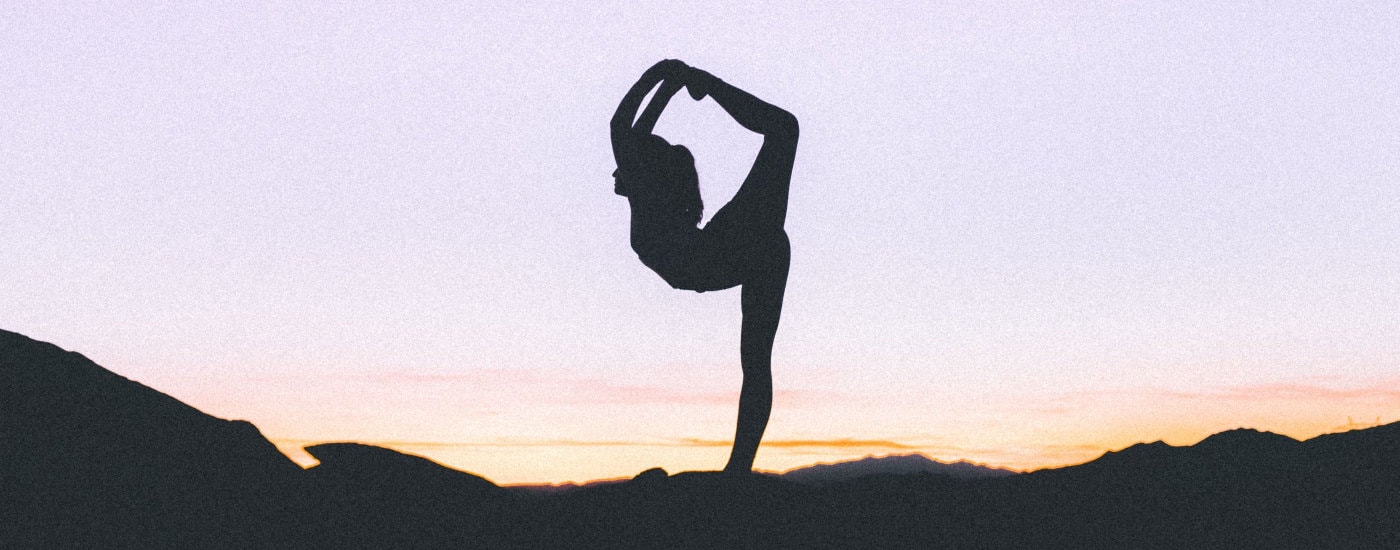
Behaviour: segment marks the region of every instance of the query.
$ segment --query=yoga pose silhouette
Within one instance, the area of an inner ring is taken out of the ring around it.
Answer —
[[[631,245],[641,261],[674,288],[702,292],[741,286],[742,321],[740,347],[743,378],[735,438],[725,472],[749,472],[768,420],[772,401],[771,352],[780,318],[790,260],[790,248],[784,225],[789,186],[798,137],[798,120],[786,111],[761,100],[709,74],[676,60],[664,60],[649,68],[623,98],[611,122],[612,145],[617,164],[615,192],[628,198],[631,210]],[[651,133],[667,102],[684,86],[696,101],[711,96],[740,126],[764,136],[763,144],[745,181],[730,202],[722,207],[703,228],[699,227],[703,210],[693,156],[684,146],[674,145]],[[647,93],[659,83],[660,87],[640,118],[635,115]]]

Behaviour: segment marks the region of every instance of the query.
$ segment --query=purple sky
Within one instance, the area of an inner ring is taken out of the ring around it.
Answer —
[[[251,419],[281,444],[342,439],[390,443],[505,482],[629,475],[645,467],[718,468],[727,452],[738,388],[738,293],[675,292],[637,261],[627,244],[627,203],[613,195],[607,121],[625,89],[656,59],[680,57],[797,114],[803,125],[787,226],[795,249],[786,308],[774,355],[778,399],[768,439],[757,465],[777,469],[829,457],[907,449],[1025,467],[1077,460],[1145,438],[1181,442],[1240,425],[1307,435],[1356,419],[1400,419],[1400,39],[1400,10],[1390,3],[1142,3],[847,7],[844,3],[644,9],[618,4],[392,6],[6,2],[0,16],[0,327],[56,343],[219,416]],[[759,143],[712,104],[678,97],[657,130],[694,150],[710,212],[737,188]]]

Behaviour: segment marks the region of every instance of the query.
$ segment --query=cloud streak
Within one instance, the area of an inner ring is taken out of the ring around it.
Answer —
[[[599,440],[563,440],[490,441],[480,442],[423,441],[382,440],[356,441],[360,443],[391,448],[417,448],[430,449],[453,448],[548,447],[685,447],[694,448],[729,447],[733,441],[692,438],[684,438],[677,440],[655,441]],[[919,450],[925,447],[891,440],[872,439],[836,438],[832,439],[788,439],[766,440],[761,444],[765,447],[792,449],[875,449],[897,451],[908,451]],[[328,442],[324,441],[283,438],[270,438],[275,444],[293,446],[309,446]]]
[[[1239,385],[1191,390],[1146,387],[1126,389],[1074,391],[1047,398],[1035,410],[1044,414],[1064,414],[1080,407],[1105,401],[1129,400],[1138,401],[1145,399],[1160,400],[1262,402],[1275,401],[1300,401],[1304,400],[1337,402],[1350,401],[1371,401],[1400,405],[1400,377],[1377,380],[1369,380],[1347,387],[1336,385],[1327,385],[1310,381]]]
[[[485,391],[497,396],[508,395],[517,397],[536,396],[543,402],[576,405],[712,405],[733,406],[737,403],[739,387],[718,386],[712,383],[679,382],[668,385],[619,383],[605,378],[581,377],[570,371],[558,370],[543,371],[528,369],[471,369],[458,373],[445,373],[402,371],[344,376],[339,377],[342,382],[374,389],[405,386],[421,388],[420,395],[445,392],[463,394],[473,394]],[[832,392],[809,390],[776,390],[773,399],[791,406],[814,403],[825,403],[842,398]]]
[[[1183,391],[1173,391],[1161,392],[1164,396],[1177,399],[1282,400],[1376,400],[1400,403],[1400,387],[1395,386],[1395,380],[1390,382],[1350,388],[1337,388],[1305,383],[1285,383],[1230,387],[1217,390],[1193,392]]]
[[[920,450],[922,446],[906,444],[890,440],[868,439],[836,438],[838,439],[790,439],[766,440],[761,443],[763,447],[790,449],[851,449]],[[729,447],[733,442],[725,440],[684,439],[685,445],[704,447]]]

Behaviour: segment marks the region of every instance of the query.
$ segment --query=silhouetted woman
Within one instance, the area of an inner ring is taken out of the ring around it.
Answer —
[[[617,164],[615,193],[628,197],[631,209],[631,245],[641,261],[674,288],[702,292],[742,286],[741,362],[743,375],[735,440],[725,472],[749,472],[770,414],[772,399],[771,352],[779,322],[789,266],[790,250],[784,224],[791,175],[798,136],[796,117],[708,74],[676,60],[665,60],[648,69],[626,94],[611,121],[612,144]],[[683,86],[696,101],[711,96],[738,124],[765,137],[751,170],[737,193],[703,228],[698,227],[703,211],[694,159],[686,147],[671,144],[651,133],[667,102]],[[646,94],[660,82],[661,86],[641,116],[632,122]]]

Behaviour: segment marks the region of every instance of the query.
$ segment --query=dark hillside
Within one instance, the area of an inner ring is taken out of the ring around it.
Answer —
[[[0,535],[2,548],[95,547],[576,548],[1400,548],[1400,423],[1298,441],[1268,432],[1239,429],[1216,434],[1195,445],[1138,444],[1078,466],[1011,475],[966,464],[941,464],[920,456],[890,457],[808,469],[804,477],[648,470],[631,480],[555,488],[503,489],[482,478],[392,450],[354,443],[323,444],[307,448],[322,464],[304,471],[281,455],[250,423],[215,418],[52,345],[0,330]]]

